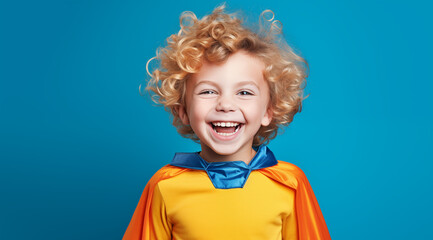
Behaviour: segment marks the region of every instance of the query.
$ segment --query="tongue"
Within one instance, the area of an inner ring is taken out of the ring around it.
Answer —
[[[236,127],[222,127],[216,126],[214,127],[216,131],[216,132],[221,133],[233,133],[235,131]]]

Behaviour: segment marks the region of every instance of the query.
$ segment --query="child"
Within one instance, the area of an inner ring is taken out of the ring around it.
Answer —
[[[279,22],[268,19],[271,24],[257,33],[247,29],[236,16],[224,13],[224,5],[217,8],[209,15],[199,20],[190,11],[181,15],[181,31],[167,39],[168,45],[157,54],[161,67],[153,72],[148,88],[154,92],[153,98],[172,112],[174,125],[183,136],[196,140],[201,146],[201,152],[191,153],[177,153],[171,162],[155,173],[146,186],[123,239],[175,239],[198,240],[216,239],[220,240],[241,239],[331,239],[321,211],[306,177],[300,169],[292,164],[277,160],[265,144],[276,136],[279,127],[290,123],[297,112],[301,110],[302,92],[306,76],[305,61],[297,55],[282,41],[277,40],[280,31]],[[262,18],[271,11],[264,11]]]

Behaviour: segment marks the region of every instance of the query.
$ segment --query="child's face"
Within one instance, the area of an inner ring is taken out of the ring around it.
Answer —
[[[184,124],[189,124],[200,140],[202,147],[202,151],[210,151],[214,154],[227,156],[232,155],[240,161],[246,152],[251,153],[253,139],[260,127],[269,125],[272,118],[268,105],[270,97],[268,84],[263,77],[264,64],[259,60],[248,55],[244,52],[240,51],[233,54],[222,64],[214,64],[205,62],[198,73],[194,74],[186,83],[186,112],[182,107],[179,111],[179,116]]]

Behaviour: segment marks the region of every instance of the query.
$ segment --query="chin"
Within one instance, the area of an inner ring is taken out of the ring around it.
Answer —
[[[232,144],[226,144],[228,145],[224,145],[212,146],[210,147],[216,154],[225,156],[229,155],[233,155],[234,154],[238,151],[239,151],[240,147],[236,146],[235,146]]]

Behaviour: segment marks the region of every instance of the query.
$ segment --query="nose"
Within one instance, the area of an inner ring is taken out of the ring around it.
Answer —
[[[218,102],[216,107],[216,111],[227,112],[235,111],[236,109],[236,105],[231,97],[227,96],[221,96],[218,98]]]

